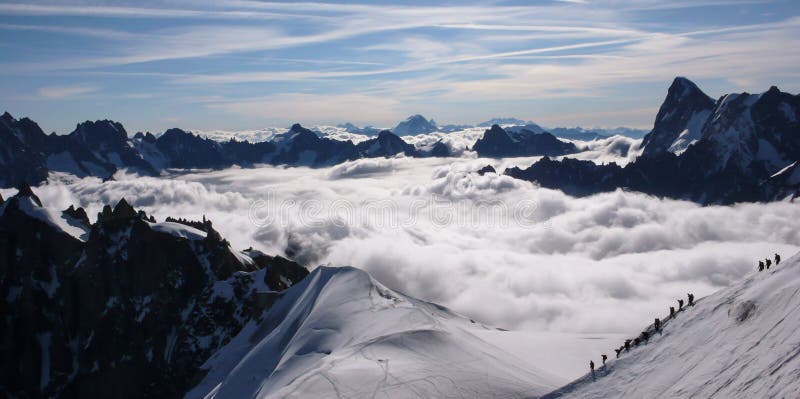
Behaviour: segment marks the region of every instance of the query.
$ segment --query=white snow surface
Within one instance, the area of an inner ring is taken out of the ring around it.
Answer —
[[[30,197],[24,196],[18,198],[20,210],[32,217],[50,225],[62,232],[82,241],[86,241],[90,231],[89,227],[84,225],[78,221],[68,216],[51,209],[40,206]],[[1,208],[4,212],[6,204]]]
[[[170,234],[177,237],[192,240],[201,240],[206,239],[207,233],[201,230],[180,223],[172,222],[161,222],[159,223],[149,223],[151,229],[160,232]]]
[[[679,156],[690,146],[702,138],[702,129],[712,110],[706,110],[694,113],[687,123],[685,128],[671,145],[668,150]]]
[[[741,281],[704,298],[697,300],[695,306],[687,307],[674,318],[664,321],[663,335],[654,334],[648,345],[641,345],[607,364],[607,370],[598,369],[596,382],[588,374],[572,383],[550,394],[545,397],[587,398],[800,398],[800,317],[800,255],[796,255],[782,263],[762,272],[753,271]],[[600,361],[595,358],[595,362],[599,367]]]
[[[518,358],[478,337],[476,333],[487,328],[437,305],[417,300],[387,289],[360,270],[348,267],[337,268],[321,267],[289,290],[264,314],[260,323],[252,321],[224,347],[209,359],[203,367],[209,371],[204,380],[187,394],[187,398],[309,398],[338,397],[354,398],[457,397],[486,397],[509,398],[537,397],[554,389],[559,378],[533,368]]]

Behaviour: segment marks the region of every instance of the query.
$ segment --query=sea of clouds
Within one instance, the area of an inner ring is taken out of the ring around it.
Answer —
[[[390,158],[364,159],[322,169],[273,167],[234,168],[218,171],[199,171],[156,178],[118,174],[112,182],[92,178],[76,180],[57,176],[34,190],[48,207],[63,209],[72,203],[85,207],[93,219],[103,205],[116,203],[122,197],[161,220],[168,216],[198,219],[205,215],[236,248],[254,247],[274,254],[287,254],[312,268],[322,264],[355,266],[366,270],[387,286],[423,299],[436,302],[488,324],[511,329],[581,332],[636,332],[689,292],[704,296],[753,271],[758,259],[780,252],[786,258],[800,249],[800,230],[796,229],[800,206],[787,202],[702,207],[690,202],[670,200],[622,191],[577,198],[498,174],[479,175],[474,172],[489,163],[499,171],[511,166],[527,166],[538,157],[495,160],[477,158],[471,152],[459,158],[437,159]],[[625,163],[639,143],[635,140],[616,138],[581,155],[587,159]],[[5,198],[15,190],[0,190]]]

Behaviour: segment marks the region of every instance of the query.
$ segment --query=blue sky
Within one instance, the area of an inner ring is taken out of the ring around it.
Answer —
[[[248,0],[183,0],[108,2],[0,2],[0,89],[5,93],[2,108],[17,116],[30,116],[46,130],[67,133],[81,120],[108,118],[122,122],[130,132],[145,130],[159,132],[171,127],[235,130],[292,124],[333,124],[345,121],[389,127],[412,113],[421,113],[442,123],[474,123],[496,116],[516,116],[548,126],[617,126],[650,127],[668,86],[674,76],[687,76],[713,97],[732,91],[762,92],[773,84],[796,94],[800,89],[800,2],[795,0],[753,1],[726,0],[624,1],[608,0],[435,2],[431,1],[331,2],[267,2]]]

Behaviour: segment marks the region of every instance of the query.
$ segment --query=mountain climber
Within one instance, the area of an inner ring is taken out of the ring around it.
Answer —
[[[771,259],[767,258],[766,261],[766,269],[769,269],[772,263]]]
[[[620,356],[620,354],[624,348],[625,347],[621,347],[617,349],[614,349],[616,353],[616,358],[619,358]]]
[[[693,306],[694,304],[694,295],[692,293],[688,293],[688,304],[689,306]]]
[[[659,318],[655,318],[654,325],[654,327],[655,331],[659,332],[660,335],[661,333],[661,322]]]
[[[638,346],[639,345],[641,341],[639,337],[635,338],[633,342],[634,346]]]
[[[776,253],[775,256],[775,264],[776,266],[780,263],[781,259],[780,255]]]
[[[647,331],[643,331],[641,335],[643,340],[645,344],[647,344],[649,340],[649,333]]]
[[[630,349],[631,340],[630,339],[626,339],[624,345],[626,351],[629,351]]]
[[[670,307],[670,317],[674,317],[675,315],[675,309],[674,307]]]
[[[591,361],[589,363],[592,376],[592,379],[595,380],[595,376],[594,365],[593,361],[589,360]]]
[[[683,305],[684,303],[682,299],[678,299],[679,309],[677,310],[682,311]]]
[[[763,261],[759,261],[758,268],[758,270],[759,272],[763,271],[765,266]]]
[[[605,354],[603,354],[601,355],[603,367],[605,367],[606,359],[607,361],[607,355]]]

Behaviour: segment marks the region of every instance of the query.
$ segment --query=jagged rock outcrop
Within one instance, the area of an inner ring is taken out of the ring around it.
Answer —
[[[244,325],[267,309],[282,291],[308,275],[306,269],[287,259],[267,256],[256,251],[235,252],[208,223],[206,232],[172,222],[158,223],[123,200],[101,212],[96,223],[88,225],[85,211],[72,207],[62,212],[53,212],[42,206],[29,187],[21,187],[21,191],[0,206],[0,298],[0,358],[0,397],[64,397],[103,398],[180,397],[204,376],[200,367],[208,357],[239,332]]]
[[[494,125],[489,129],[485,131],[483,137],[477,140],[473,148],[481,157],[506,157],[543,155],[548,156],[558,156],[578,152],[578,148],[574,144],[561,141],[547,132],[537,134],[533,132],[525,130],[509,133],[498,125]]]
[[[495,169],[492,165],[486,165],[477,171],[478,174],[482,176],[488,173],[497,173]]]

